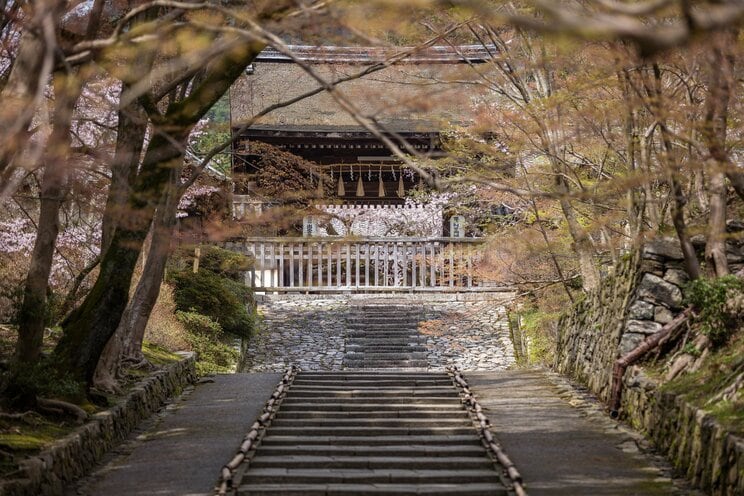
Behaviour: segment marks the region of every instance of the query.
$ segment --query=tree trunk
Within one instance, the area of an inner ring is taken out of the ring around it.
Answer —
[[[725,179],[725,170],[730,164],[728,152],[726,148],[727,126],[729,104],[735,84],[734,65],[734,58],[731,52],[731,46],[736,42],[737,34],[725,33],[715,38],[710,63],[710,78],[706,102],[705,124],[703,133],[711,158],[709,162],[711,166],[709,185],[709,200],[710,210],[709,227],[705,253],[706,260],[712,272],[719,277],[730,273],[726,253],[726,211],[727,189]]]
[[[165,185],[171,170],[180,170],[182,162],[182,145],[188,133],[182,129],[178,133],[167,138],[159,131],[151,140],[141,170],[128,201],[130,212],[126,219],[121,220],[102,259],[99,277],[86,299],[62,324],[65,333],[54,351],[60,360],[61,366],[71,371],[79,379],[91,385],[97,364],[105,346],[117,328],[128,300],[132,276],[152,219],[159,192]]]
[[[62,324],[64,333],[54,352],[61,368],[69,371],[77,378],[91,384],[100,357],[107,343],[118,327],[127,304],[131,282],[136,263],[153,219],[156,206],[160,203],[170,174],[181,169],[183,161],[184,144],[192,128],[229,88],[246,67],[266,45],[259,43],[246,44],[242,43],[234,46],[206,67],[204,77],[186,99],[169,105],[165,115],[153,115],[157,122],[139,173],[128,196],[126,216],[120,220],[112,236],[110,245],[103,255],[98,279],[83,303]]]
[[[105,252],[110,244],[115,229],[119,219],[126,215],[127,199],[131,191],[131,186],[135,179],[146,134],[148,121],[147,116],[138,99],[136,99],[118,111],[117,141],[114,156],[111,167],[111,180],[102,222],[101,255]],[[126,95],[128,88],[127,84],[122,84],[121,99]]]
[[[686,204],[686,198],[683,190],[677,179],[670,175],[669,181],[672,195],[672,221],[679,240],[683,256],[686,271],[691,280],[696,279],[700,277],[700,266],[698,258],[693,246],[687,234],[686,223],[684,216],[684,208]]]
[[[94,378],[95,387],[102,390],[115,391],[118,387],[117,380],[122,358],[130,358],[139,361],[144,359],[141,349],[147,322],[158,297],[164,273],[173,232],[176,224],[176,213],[180,197],[176,193],[180,177],[177,171],[173,171],[165,204],[159,205],[151,229],[152,237],[143,272],[135,291],[123,313],[118,327],[114,335],[107,344],[97,366]]]
[[[735,191],[742,200],[744,200],[744,173],[738,172],[728,172],[726,175]]]
[[[66,193],[69,171],[70,131],[73,112],[82,88],[74,74],[68,75],[57,73],[54,78],[55,94],[55,106],[52,131],[43,160],[45,166],[40,190],[40,216],[29,271],[24,288],[23,300],[19,314],[19,336],[16,346],[16,358],[22,362],[32,362],[37,360],[40,356],[45,324],[49,314],[47,296],[49,281],[59,229],[59,212]]]
[[[146,328],[150,315],[159,295],[173,234],[176,224],[176,214],[180,197],[176,192],[179,177],[173,185],[173,193],[169,194],[165,204],[160,207],[153,224],[152,239],[145,266],[143,275],[123,319],[124,331],[122,336],[124,345],[122,353],[125,357],[142,358],[141,350]]]
[[[726,253],[726,240],[725,236],[726,230],[726,192],[725,174],[721,171],[715,171],[710,174],[709,186],[710,198],[709,202],[710,206],[709,229],[705,252],[706,261],[712,272],[718,277],[730,274]]]

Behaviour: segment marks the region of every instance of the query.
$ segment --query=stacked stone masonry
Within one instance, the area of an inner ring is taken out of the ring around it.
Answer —
[[[682,253],[676,240],[662,239],[647,243],[643,249],[629,256],[618,265],[602,287],[588,296],[562,317],[558,323],[559,335],[555,364],[557,371],[583,383],[603,401],[609,401],[613,364],[621,356],[632,350],[648,336],[658,331],[678,314],[683,304],[683,288],[688,279],[684,270]],[[683,398],[662,392],[634,366],[626,374],[623,395],[622,414],[630,423],[644,432],[695,485],[714,495],[744,495],[744,440],[724,431],[709,414],[686,403]],[[741,271],[744,266],[744,241],[728,242],[727,253],[732,272]],[[704,249],[704,239],[692,239],[699,252]]]
[[[67,436],[57,441],[44,451],[21,462],[22,478],[0,481],[0,496],[54,496],[64,494],[66,485],[87,473],[100,461],[104,454],[126,438],[138,424],[159,409],[169,397],[179,393],[186,386],[193,383],[196,378],[194,354],[188,354],[183,359],[168,366],[134,386],[126,397],[113,407],[105,411],[96,414],[85,424]]]
[[[299,365],[303,370],[318,371],[343,370],[349,339],[355,331],[353,322],[365,306],[378,306],[394,315],[396,306],[404,306],[418,314],[416,344],[416,351],[429,370],[443,371],[447,366],[454,365],[464,370],[503,370],[516,363],[503,301],[510,294],[504,294],[484,300],[463,296],[458,299],[452,296],[422,295],[390,295],[386,297],[373,295],[295,296],[266,296],[258,307],[264,318],[261,329],[247,344],[243,354],[246,358],[241,368],[247,372],[281,371],[291,364]]]

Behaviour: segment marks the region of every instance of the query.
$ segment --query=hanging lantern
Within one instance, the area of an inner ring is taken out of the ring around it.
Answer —
[[[379,177],[378,196],[380,197],[385,197],[386,193],[382,177],[382,169],[381,167],[379,172],[378,179]]]
[[[403,178],[403,173],[399,174],[399,182],[397,192],[398,196],[402,198],[405,194],[405,188]]]

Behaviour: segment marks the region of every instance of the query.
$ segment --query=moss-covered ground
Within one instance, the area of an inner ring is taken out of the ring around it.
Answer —
[[[53,415],[43,415],[35,411],[21,412],[4,412],[0,409],[0,478],[11,477],[14,472],[18,470],[18,462],[29,456],[37,454],[57,440],[63,438],[78,427],[72,419]],[[121,383],[122,390],[116,394],[99,395],[95,405],[86,399],[72,401],[90,414],[104,410],[122,399],[135,384],[152,373],[152,368],[126,369],[124,379]],[[180,357],[160,346],[146,342],[143,347],[144,356],[153,366],[160,367],[179,361]],[[16,336],[15,327],[0,324],[0,361],[8,363],[14,351]],[[46,333],[44,343],[44,353],[50,353],[58,339],[58,334],[53,330]],[[69,397],[64,400],[71,401]]]
[[[740,435],[744,435],[744,387],[727,399],[721,398],[720,393],[730,386],[734,380],[744,372],[744,329],[736,333],[724,344],[707,356],[698,371],[684,374],[662,385],[663,390],[683,395],[692,404],[712,414],[727,429]]]

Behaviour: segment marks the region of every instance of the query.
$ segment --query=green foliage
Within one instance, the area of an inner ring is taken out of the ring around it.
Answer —
[[[682,374],[661,386],[661,390],[684,396],[685,400],[698,407],[704,409],[711,414],[727,429],[738,435],[744,435],[744,390],[740,389],[736,392],[732,386],[744,369],[744,328],[734,332],[726,346],[715,349],[709,352],[698,369],[688,373]],[[721,394],[727,391],[731,393],[725,396]]]
[[[202,248],[200,260],[200,269],[209,271],[215,274],[237,281],[241,280],[242,273],[248,270],[253,266],[253,262],[251,258],[239,253],[214,246],[207,246]]]
[[[251,268],[252,259],[241,254],[213,246],[202,247],[198,273],[192,272],[193,256],[193,249],[181,249],[171,259],[171,272],[169,277],[174,286],[174,297],[176,309],[183,312],[195,312],[209,317],[220,325],[223,330],[234,335],[244,337],[250,336],[253,326],[252,312],[247,311],[252,307],[252,292],[241,281],[242,272]]]
[[[196,369],[198,374],[232,373],[239,357],[239,353],[237,349],[226,342],[221,326],[216,322],[207,316],[192,312],[180,312],[175,313],[188,332],[187,339],[192,349],[197,355]]]
[[[528,342],[526,359],[528,364],[547,364],[553,362],[554,346],[554,337],[550,335],[551,324],[557,321],[559,313],[549,313],[533,307],[525,309],[520,315],[521,330]]]
[[[209,317],[220,324],[225,331],[238,336],[247,337],[251,334],[253,323],[252,319],[247,310],[247,305],[250,301],[250,291],[239,283],[225,278],[220,277],[209,271],[200,271],[196,273],[189,271],[182,271],[172,275],[176,308],[184,312],[196,312]]]
[[[83,383],[77,381],[72,374],[62,371],[51,358],[44,358],[38,362],[32,364],[28,363],[18,363],[11,372],[13,376],[12,383],[12,395],[18,397],[37,395],[44,398],[59,399],[75,403],[81,403],[85,398],[85,388]]]
[[[700,326],[701,331],[710,339],[715,347],[724,344],[741,323],[741,315],[737,308],[733,308],[729,303],[737,298],[741,299],[744,289],[744,279],[730,275],[719,278],[711,279],[701,278],[690,282],[685,286],[686,303],[695,307],[698,313],[696,319]]]
[[[683,353],[688,354],[695,357],[699,357],[701,355],[701,351],[697,348],[693,342],[687,342],[683,348],[682,351]]]

